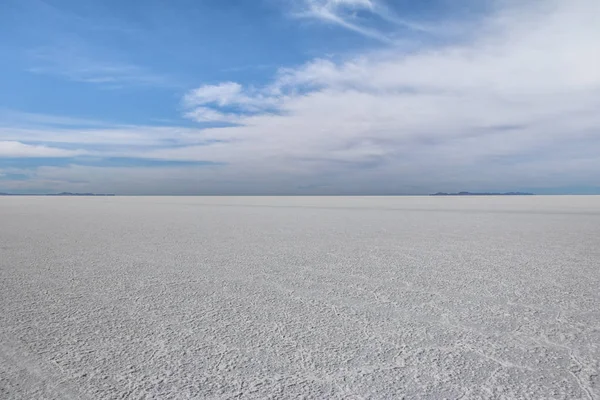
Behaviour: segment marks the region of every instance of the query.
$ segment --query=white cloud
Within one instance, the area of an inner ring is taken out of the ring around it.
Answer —
[[[199,129],[171,126],[162,127],[150,126],[136,126],[132,125],[110,126],[103,128],[80,128],[49,125],[43,126],[38,126],[23,128],[9,126],[5,127],[0,126],[0,141],[21,141],[45,143],[49,145],[58,146],[65,144],[72,146],[79,145],[83,148],[90,147],[107,146],[116,151],[126,146],[136,146],[140,147],[174,145],[186,145],[203,143],[210,139],[203,130]],[[35,116],[33,121],[39,121]]]
[[[218,85],[205,85],[189,92],[184,98],[184,103],[188,106],[193,106],[211,103],[215,103],[218,105],[223,106],[238,102],[238,100],[242,95],[242,87],[240,84],[232,82],[226,82]]]
[[[266,111],[278,107],[281,101],[278,97],[269,94],[264,91],[259,91],[248,89],[245,90],[240,84],[232,82],[227,82],[216,85],[204,85],[187,93],[183,98],[183,106],[190,110],[186,112],[186,117],[201,122],[213,122],[217,121],[228,122],[237,122],[245,114],[247,115]],[[238,114],[230,112],[217,111],[212,107],[231,108],[237,111]]]
[[[33,113],[12,110],[10,109],[0,108],[0,127],[8,127],[13,126],[17,127],[30,126],[58,126],[62,127],[77,126],[105,126],[108,124],[104,121],[81,118]]]
[[[198,122],[225,122],[234,123],[240,121],[242,117],[240,115],[233,113],[226,113],[215,110],[211,108],[205,107],[195,107],[194,109],[186,113],[185,117],[189,118]]]
[[[71,157],[83,154],[84,152],[80,150],[69,150],[39,145],[30,145],[15,141],[0,141],[0,157]]]

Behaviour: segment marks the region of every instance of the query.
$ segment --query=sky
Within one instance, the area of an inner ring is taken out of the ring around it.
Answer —
[[[245,195],[392,195],[466,191],[527,191],[542,194],[600,194],[600,0],[130,0],[0,0],[0,193],[92,192],[131,195]]]

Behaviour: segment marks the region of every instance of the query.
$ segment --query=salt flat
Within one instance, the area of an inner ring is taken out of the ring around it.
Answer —
[[[600,399],[600,197],[534,197],[0,197],[0,399],[281,398]]]

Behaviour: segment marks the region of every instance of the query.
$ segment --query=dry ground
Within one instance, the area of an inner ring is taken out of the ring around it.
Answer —
[[[600,197],[353,197],[124,197],[102,198],[2,197],[0,203],[0,399],[237,398],[327,398],[600,399]]]

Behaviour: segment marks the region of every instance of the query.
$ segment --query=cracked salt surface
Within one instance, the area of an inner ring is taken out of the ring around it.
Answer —
[[[148,197],[78,198],[0,197],[0,399],[285,398],[600,399],[600,197],[576,197],[479,197],[475,198],[397,197],[276,197]]]

